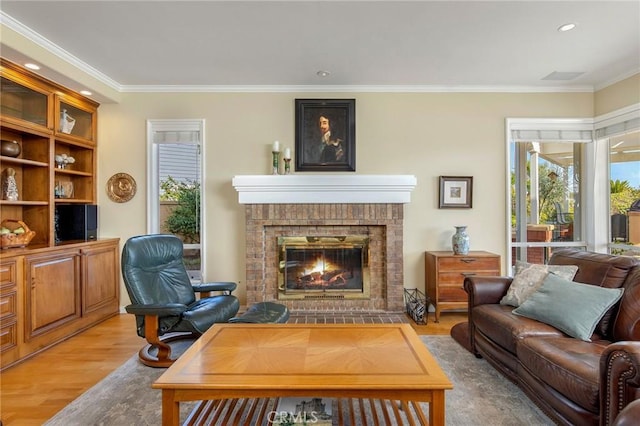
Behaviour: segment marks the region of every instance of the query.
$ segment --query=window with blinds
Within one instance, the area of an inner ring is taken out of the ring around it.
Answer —
[[[193,282],[200,282],[202,278],[201,230],[202,226],[202,193],[201,189],[202,175],[202,147],[204,123],[200,120],[191,121],[177,120],[149,120],[148,125],[148,138],[150,142],[149,171],[149,232],[154,233],[170,233],[179,236],[184,244],[184,262]]]

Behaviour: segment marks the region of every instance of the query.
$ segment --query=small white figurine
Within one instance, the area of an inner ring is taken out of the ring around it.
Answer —
[[[69,134],[71,133],[75,124],[76,120],[68,114],[66,109],[63,109],[61,113],[60,126],[60,131],[64,133]]]

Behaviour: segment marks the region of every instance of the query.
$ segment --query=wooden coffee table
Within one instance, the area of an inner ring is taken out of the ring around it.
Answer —
[[[162,390],[163,425],[178,425],[180,420],[179,405],[181,401],[222,400],[237,398],[292,397],[366,398],[398,401],[429,402],[428,422],[431,426],[445,425],[445,390],[454,387],[409,324],[337,324],[216,324],[199,339],[153,384],[153,388]]]

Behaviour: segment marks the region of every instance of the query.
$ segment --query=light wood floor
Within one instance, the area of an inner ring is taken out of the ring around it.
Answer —
[[[39,354],[34,357],[8,369],[0,374],[0,418],[3,426],[15,425],[20,426],[41,425],[53,415],[125,362],[142,347],[144,340],[136,335],[134,317],[126,313],[112,318]],[[410,321],[418,334],[427,335],[448,334],[453,325],[466,320],[466,313],[442,313],[440,319],[440,323],[435,323],[431,313],[428,325],[417,325]]]

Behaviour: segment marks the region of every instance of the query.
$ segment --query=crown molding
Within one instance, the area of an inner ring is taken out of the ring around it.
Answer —
[[[638,68],[625,73],[615,78],[601,83],[594,86],[594,91],[598,91],[603,89],[635,75],[640,73],[640,68]]]
[[[121,85],[95,68],[86,63],[49,40],[0,10],[0,24],[16,32],[30,41],[60,58],[86,74],[90,76],[114,90],[121,92]]]
[[[302,93],[426,93],[544,93],[581,92],[593,93],[593,86],[587,85],[562,87],[554,86],[482,86],[472,85],[450,86],[428,85],[301,85],[155,85],[123,85],[121,91],[132,93]]]
[[[100,82],[116,91],[123,93],[296,93],[300,92],[317,93],[476,93],[592,93],[626,78],[639,72],[639,70],[634,70],[614,80],[595,86],[587,85],[563,86],[534,86],[470,85],[123,85],[119,83],[8,15],[0,10],[0,23],[53,54]]]

